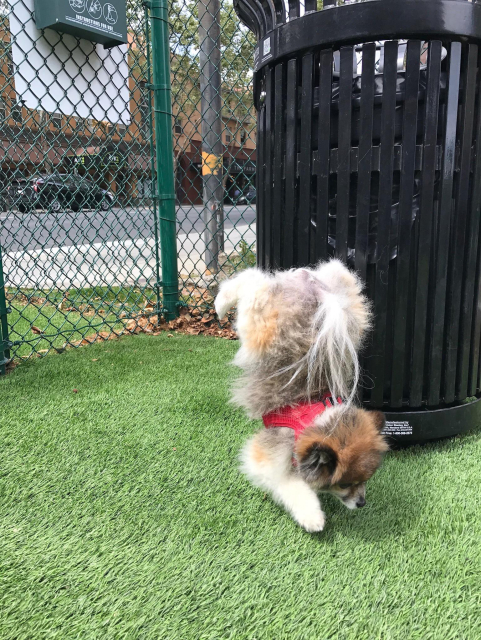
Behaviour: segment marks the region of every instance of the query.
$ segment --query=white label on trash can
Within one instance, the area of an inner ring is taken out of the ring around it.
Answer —
[[[270,37],[268,38],[266,38],[263,43],[263,56],[270,54],[271,50],[271,42]]]
[[[412,426],[409,421],[386,421],[385,426],[381,433],[385,435],[398,436],[403,436],[412,435],[413,431]]]

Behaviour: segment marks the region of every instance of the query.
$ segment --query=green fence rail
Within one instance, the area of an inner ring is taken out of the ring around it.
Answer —
[[[9,361],[40,356],[123,334],[133,319],[162,315],[169,320],[177,316],[179,305],[210,306],[217,282],[234,271],[255,264],[255,114],[252,102],[252,37],[239,23],[230,1],[127,0],[127,44],[109,49],[70,35],[35,28],[33,0],[16,0],[0,9],[0,375]],[[83,16],[97,9],[98,0],[70,0]]]

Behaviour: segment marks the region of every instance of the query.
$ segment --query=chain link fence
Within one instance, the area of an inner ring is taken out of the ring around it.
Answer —
[[[154,100],[155,92],[166,89],[153,78],[149,9],[154,12],[154,3],[127,2],[127,44],[108,49],[74,36],[35,28],[33,0],[17,0],[0,5],[0,374],[8,362],[117,336],[137,325],[139,318],[156,318],[163,312],[162,249],[163,200],[175,197],[180,304],[204,308],[211,306],[215,285],[232,271],[255,264],[255,114],[252,101],[252,35],[241,26],[230,2],[174,0],[169,5],[174,181],[174,194],[163,194],[161,150],[170,149],[164,132],[154,133],[160,112],[171,115]],[[85,15],[97,10],[98,0],[70,0],[71,7]]]
[[[191,305],[208,307],[211,303],[209,292],[219,281],[234,271],[254,265],[256,261],[255,230],[256,190],[256,115],[253,103],[252,68],[255,37],[239,21],[231,2],[227,0],[174,0],[171,9],[172,101],[173,105],[175,170],[178,234],[178,251],[179,273],[182,284],[181,299]]]
[[[3,359],[23,358],[114,336],[123,331],[124,319],[159,301],[159,247],[153,193],[153,135],[148,50],[148,27],[142,5],[128,7],[128,44],[109,49],[70,35],[35,28],[32,0],[19,0],[3,6],[0,24],[0,179],[1,197],[0,229],[5,297],[4,334],[9,333]],[[78,0],[76,10],[87,15],[96,13],[98,0]]]

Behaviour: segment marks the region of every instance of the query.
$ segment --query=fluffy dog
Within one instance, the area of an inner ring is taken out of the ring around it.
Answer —
[[[359,377],[358,351],[370,321],[370,310],[359,280],[340,261],[332,260],[311,269],[298,269],[270,274],[257,269],[249,269],[222,283],[216,301],[216,310],[220,318],[233,306],[237,304],[237,330],[241,344],[234,361],[243,371],[233,389],[233,401],[245,409],[250,418],[263,418],[265,427],[246,443],[241,455],[242,470],[255,485],[270,493],[306,531],[315,532],[324,529],[325,519],[317,492],[331,492],[350,509],[365,506],[365,483],[376,471],[388,447],[381,433],[385,418],[381,412],[367,412],[353,404]]]

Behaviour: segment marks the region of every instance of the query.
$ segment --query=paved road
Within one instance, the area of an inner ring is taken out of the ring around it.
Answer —
[[[3,267],[7,286],[31,289],[70,288],[133,284],[151,284],[157,281],[154,234],[151,210],[136,208],[124,209],[118,208],[106,213],[92,211],[49,213],[40,211],[32,214],[0,214],[0,243],[3,255]],[[206,272],[202,214],[202,207],[179,207],[177,211],[177,249],[179,274],[182,279],[203,277]],[[229,206],[225,208],[225,251],[228,255],[235,251],[242,239],[250,245],[255,244],[255,208],[245,206],[237,207]]]
[[[16,213],[0,213],[0,245],[4,253],[11,253],[36,250],[43,248],[61,247],[122,242],[138,239],[147,240],[154,237],[152,210],[130,207],[128,208],[115,208],[109,212],[93,211],[49,213],[42,211],[26,214]],[[187,237],[191,236],[195,237],[203,231],[202,206],[182,206],[177,208],[178,235]],[[255,206],[225,206],[225,228],[227,233],[238,225],[250,225],[255,222]]]

